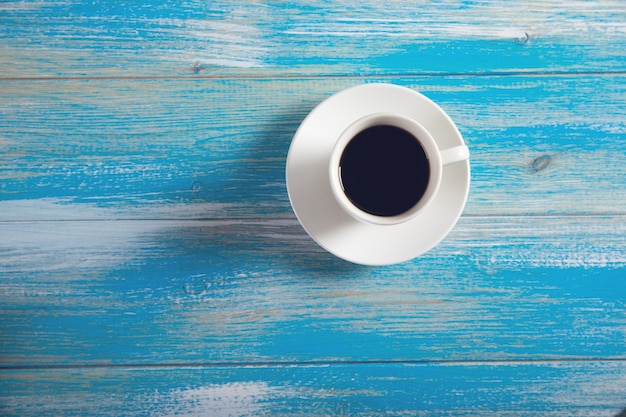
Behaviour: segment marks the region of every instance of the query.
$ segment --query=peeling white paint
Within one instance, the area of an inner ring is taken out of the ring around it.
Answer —
[[[245,382],[232,382],[224,384],[215,384],[193,388],[180,389],[163,394],[164,398],[159,398],[159,402],[164,402],[166,410],[156,414],[156,416],[163,417],[183,416],[188,417],[204,417],[208,416],[223,417],[241,417],[269,415],[269,406],[275,401],[288,395],[286,390],[271,386],[264,381],[254,382],[247,381]]]

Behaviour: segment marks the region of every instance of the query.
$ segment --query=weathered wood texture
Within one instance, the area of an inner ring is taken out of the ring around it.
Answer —
[[[626,4],[619,0],[575,1],[317,2],[166,2],[58,1],[0,2],[0,415],[240,415],[616,416],[626,404]],[[291,211],[285,189],[284,166],[290,139],[304,116],[327,95],[362,82],[391,82],[421,91],[442,106],[456,122],[472,152],[472,183],[467,207],[456,228],[439,246],[416,260],[395,266],[371,268],[348,264],[323,251],[302,230]]]
[[[42,412],[49,415],[84,416],[136,415],[141,416],[300,416],[380,416],[384,415],[445,416],[578,417],[583,416],[614,417],[622,403],[626,370],[622,363],[606,362],[583,363],[577,362],[547,363],[364,364],[330,364],[296,366],[228,367],[194,367],[106,368],[6,371],[3,378],[10,383],[9,389],[2,392],[0,411],[5,415],[35,415]]]
[[[504,72],[625,71],[626,9],[622,0],[581,1],[543,0],[524,1],[500,0],[413,2],[369,0],[357,2],[345,1],[269,2],[226,0],[199,2],[132,1],[97,0],[88,2],[17,1],[0,3],[0,74],[11,77],[92,76],[186,76],[197,75],[220,76],[276,76],[433,73]]]
[[[340,261],[316,247],[294,220],[121,221],[0,223],[3,287],[2,364],[8,366],[109,364],[309,362],[322,361],[468,360],[626,358],[624,347],[626,228],[622,217],[464,217],[449,239],[418,260],[394,267],[364,268]]]
[[[105,204],[120,210],[119,216],[176,218],[171,202],[184,206],[185,218],[197,206],[195,217],[228,216],[286,215],[291,213],[284,182],[285,159],[292,135],[305,115],[324,98],[348,86],[379,79],[328,78],[285,80],[104,80],[0,81],[0,171],[4,201],[0,203],[0,208],[10,200],[49,198]],[[472,186],[466,214],[587,214],[626,213],[626,160],[624,103],[626,99],[626,76],[417,77],[386,80],[419,90],[440,104],[454,118],[472,151]],[[42,220],[53,213],[41,212],[34,218],[27,210],[0,210],[0,219]]]

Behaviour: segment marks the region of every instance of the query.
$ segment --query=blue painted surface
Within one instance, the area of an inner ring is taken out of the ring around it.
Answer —
[[[389,413],[443,416],[534,415],[610,415],[620,401],[604,401],[594,388],[602,388],[610,395],[620,391],[599,381],[613,380],[622,373],[617,364],[600,362],[592,371],[576,364],[566,369],[553,363],[496,365],[498,364],[401,365],[393,364],[377,365],[295,366],[232,369],[199,367],[113,370],[104,377],[98,369],[83,371],[65,370],[64,384],[55,380],[55,371],[23,372],[13,381],[15,387],[28,386],[40,389],[57,382],[59,397],[34,398],[27,405],[17,396],[9,396],[2,410],[27,412],[39,409],[65,412],[68,416],[84,413],[91,415],[256,415],[260,414],[281,415],[376,415]],[[579,397],[571,398],[571,386],[583,380],[596,385],[574,393]],[[86,383],[93,388],[79,398],[69,398]],[[82,400],[80,407],[74,407],[76,399]],[[526,385],[533,387],[528,390],[519,390]],[[547,389],[551,401],[545,402]]]
[[[123,80],[27,82],[4,81],[3,95],[6,103],[0,123],[6,143],[1,171],[6,178],[0,186],[4,199],[65,198],[110,203],[116,199],[131,199],[132,204],[147,200],[237,203],[247,216],[253,215],[258,204],[263,204],[268,212],[291,213],[284,185],[284,162],[292,135],[303,118],[319,101],[338,90],[365,81],[386,81],[379,78],[330,80],[152,80],[129,83]],[[618,164],[626,160],[623,144],[623,98],[626,93],[622,76],[598,76],[590,77],[510,77],[394,78],[388,81],[417,89],[439,103],[455,120],[469,145],[478,152],[472,162],[472,177],[482,179],[471,189],[468,213],[487,210],[488,206],[475,200],[490,198],[494,178],[518,175],[530,184],[537,179],[525,169],[537,157],[546,153],[554,156],[553,169],[559,171],[553,181],[538,185],[540,202],[532,194],[534,189],[513,181],[497,191],[508,194],[505,207],[499,207],[495,214],[517,210],[524,213],[567,212],[614,212],[626,201],[623,170],[601,163],[583,171],[573,166],[598,160],[598,153]],[[580,206],[569,208],[571,199],[562,197],[568,191],[558,184],[562,182],[582,188]],[[256,102],[266,89],[279,91],[261,103]],[[510,207],[522,194],[528,202],[516,208]],[[29,120],[28,125],[15,126],[15,120]],[[552,186],[554,193],[544,193],[546,186]],[[120,106],[115,98],[126,97]],[[94,95],[86,104],[85,95]]]
[[[626,115],[625,36],[626,11],[620,1],[571,2],[455,1],[438,4],[299,2],[118,2],[99,0],[91,2],[0,2],[0,415],[237,415],[616,416],[626,405]],[[396,266],[371,268],[348,264],[323,251],[303,231],[290,209],[284,181],[285,159],[291,137],[306,114],[323,99],[344,88],[364,82],[388,82],[416,89],[440,104],[452,117],[472,150],[472,187],[464,215],[447,239],[422,257]]]
[[[620,1],[580,2],[573,6],[563,1],[521,3],[513,1],[492,1],[425,3],[413,6],[375,1],[359,4],[319,1],[246,3],[224,0],[209,2],[184,2],[173,5],[164,1],[123,3],[106,0],[87,2],[4,2],[0,12],[0,41],[6,57],[0,64],[0,72],[17,76],[106,76],[110,75],[141,76],[209,74],[234,75],[341,75],[430,73],[537,72],[624,71],[624,8]]]

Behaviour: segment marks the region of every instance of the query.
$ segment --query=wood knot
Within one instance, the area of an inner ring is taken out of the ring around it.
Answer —
[[[548,166],[552,161],[552,157],[548,154],[545,154],[535,158],[530,164],[530,168],[531,172],[536,173],[543,170],[547,168]]]
[[[199,74],[204,68],[204,67],[199,61],[195,61],[192,66],[191,69],[192,70],[194,74]]]
[[[530,34],[529,36],[528,32],[523,32],[525,33],[521,36],[517,38],[517,43],[521,45],[524,45],[528,43],[530,39]]]
[[[193,180],[191,187],[191,190],[192,194],[196,194],[202,190],[202,184],[197,180]]]

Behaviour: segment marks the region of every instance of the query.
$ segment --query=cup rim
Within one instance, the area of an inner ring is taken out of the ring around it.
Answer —
[[[356,219],[367,223],[379,225],[393,225],[406,222],[414,218],[431,203],[438,192],[442,176],[442,162],[438,145],[428,131],[418,122],[408,117],[402,115],[389,113],[372,113],[354,121],[340,134],[333,147],[329,161],[329,172],[331,189],[334,197],[344,211]],[[380,216],[369,213],[356,206],[345,193],[341,182],[340,169],[340,161],[343,151],[350,141],[360,132],[370,127],[380,125],[389,125],[398,127],[410,133],[419,143],[425,152],[430,168],[430,176],[426,190],[417,203],[405,212],[392,216]]]

